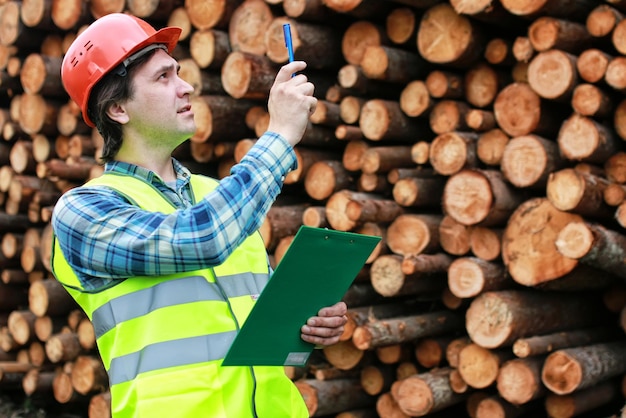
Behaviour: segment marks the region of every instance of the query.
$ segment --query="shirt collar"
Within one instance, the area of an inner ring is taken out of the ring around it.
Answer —
[[[151,184],[164,184],[163,180],[154,172],[143,167],[137,165],[119,161],[113,161],[105,163],[105,172],[114,172],[131,176],[142,179]],[[173,167],[176,175],[178,184],[183,184],[189,182],[191,174],[191,172],[178,161],[174,158],[172,158]]]

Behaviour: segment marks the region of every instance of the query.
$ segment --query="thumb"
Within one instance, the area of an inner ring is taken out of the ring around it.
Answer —
[[[296,61],[289,63],[282,66],[275,79],[275,83],[274,84],[288,81],[292,78],[292,74],[296,73],[296,72],[304,70],[306,67],[306,63],[303,61]]]

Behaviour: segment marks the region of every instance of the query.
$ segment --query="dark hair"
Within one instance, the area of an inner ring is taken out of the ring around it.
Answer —
[[[134,93],[132,79],[133,74],[154,54],[155,50],[152,50],[147,53],[139,57],[126,67],[121,65],[104,76],[96,85],[93,89],[90,95],[87,111],[89,116],[96,126],[104,141],[102,153],[100,159],[103,164],[113,160],[121,147],[123,139],[122,134],[122,125],[112,119],[107,115],[107,111],[111,105],[131,99]]]

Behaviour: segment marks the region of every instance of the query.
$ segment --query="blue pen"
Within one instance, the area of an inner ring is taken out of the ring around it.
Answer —
[[[289,62],[293,62],[294,60],[294,53],[292,39],[291,34],[290,25],[290,23],[283,24],[283,30],[286,48],[288,49]],[[295,73],[291,75],[293,78],[296,74]]]
[[[293,62],[294,60],[294,55],[292,39],[291,34],[290,25],[290,23],[283,24],[283,30],[284,34],[285,44],[287,48],[289,57],[289,62]]]

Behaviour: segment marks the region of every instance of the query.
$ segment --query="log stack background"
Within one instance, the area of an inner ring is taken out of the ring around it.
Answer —
[[[557,0],[393,0],[179,0],[3,1],[0,5],[0,274],[0,391],[23,395],[49,407],[97,418],[110,415],[106,376],[95,350],[92,326],[50,275],[50,212],[61,193],[102,172],[97,160],[103,142],[95,130],[88,129],[61,86],[59,71],[64,51],[83,26],[106,13],[127,11],[160,26],[177,25],[184,30],[175,54],[181,64],[181,74],[197,88],[192,99],[199,131],[174,154],[194,171],[222,177],[267,127],[266,98],[277,69],[287,60],[281,24],[291,22],[296,58],[308,61],[307,75],[315,83],[319,106],[297,151],[300,166],[287,177],[284,192],[271,210],[261,230],[273,262],[277,263],[301,224],[383,236],[383,240],[346,294],[351,319],[340,344],[317,351],[305,369],[285,368],[305,398],[312,416],[347,417],[597,417],[622,416],[626,391],[626,144],[626,0]]]

